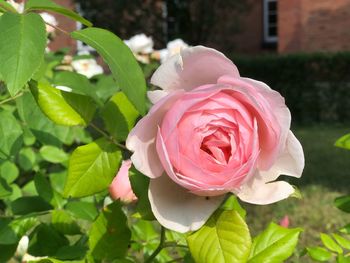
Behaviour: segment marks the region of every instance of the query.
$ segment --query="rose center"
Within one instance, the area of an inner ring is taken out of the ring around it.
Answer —
[[[217,161],[222,164],[227,164],[229,161],[232,154],[232,148],[233,146],[231,142],[232,141],[228,133],[222,129],[220,128],[211,134],[203,138],[203,140],[201,144],[201,150],[202,150],[211,156]]]

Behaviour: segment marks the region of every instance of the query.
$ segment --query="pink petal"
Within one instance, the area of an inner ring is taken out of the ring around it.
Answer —
[[[149,192],[148,192],[152,210],[155,217],[156,217],[160,224],[167,228],[178,232],[185,233],[185,232],[198,230],[206,221],[210,216],[219,206],[226,196],[210,197],[206,197],[194,195],[190,193],[185,189],[176,184],[165,175],[158,178],[150,180]]]
[[[288,215],[286,215],[280,220],[279,225],[283,227],[288,228],[290,223]]]
[[[210,48],[199,46],[190,48],[184,49],[178,54],[169,59],[158,68],[151,78],[151,83],[167,91],[180,89],[184,89],[188,91],[203,85],[216,83],[218,78],[223,75],[229,75],[235,77],[239,77],[239,73],[237,67],[226,57],[222,53]]]
[[[155,142],[158,126],[161,122],[165,114],[178,98],[182,97],[183,91],[179,90],[170,94],[162,99],[156,104],[152,108],[147,115],[142,118],[130,132],[126,141],[126,146],[130,151],[134,152],[131,158],[135,168],[147,176],[154,178],[160,176],[164,170],[160,162],[156,149]]]
[[[132,164],[133,163],[129,160],[125,161],[123,161],[121,166],[116,176],[113,180],[111,186],[110,184],[109,190],[111,197],[116,200],[120,199],[122,201],[128,203],[138,199],[137,198],[133,192],[130,182],[129,177],[129,170]]]

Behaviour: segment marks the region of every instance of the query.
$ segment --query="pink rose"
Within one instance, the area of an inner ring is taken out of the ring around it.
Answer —
[[[132,190],[129,178],[129,170],[132,164],[133,163],[129,160],[125,161],[123,161],[121,166],[116,176],[113,180],[111,186],[110,184],[109,190],[111,197],[116,200],[120,200],[127,203],[137,200],[137,198]]]
[[[279,225],[283,227],[288,228],[290,223],[288,215],[286,215],[280,220]]]
[[[235,194],[243,201],[256,204],[269,204],[286,198],[294,192],[293,186],[283,181],[274,181],[282,174],[297,177],[301,176],[304,165],[304,157],[301,145],[290,130],[291,116],[282,96],[261,82],[241,77],[235,65],[221,53],[213,49],[199,46],[183,50],[160,66],[153,76],[150,82],[163,89],[149,92],[148,96],[154,105],[146,116],[140,120],[130,133],[126,142],[127,148],[133,152],[131,159],[136,168],[150,178],[149,197],[153,213],[160,223],[167,228],[181,232],[191,231],[199,229],[225,198],[225,194],[230,192]]]

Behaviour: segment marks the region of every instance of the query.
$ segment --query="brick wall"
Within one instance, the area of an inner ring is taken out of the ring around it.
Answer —
[[[350,50],[350,0],[279,0],[278,6],[279,18],[278,24],[279,30],[278,52],[283,53],[300,52],[333,51]]]

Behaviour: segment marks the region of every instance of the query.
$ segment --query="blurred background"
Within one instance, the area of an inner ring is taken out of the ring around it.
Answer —
[[[248,206],[248,217],[253,234],[264,228],[270,220],[278,221],[283,217],[288,216],[291,227],[301,226],[305,229],[300,247],[319,244],[319,232],[329,232],[334,231],[350,221],[350,217],[336,209],[333,204],[334,198],[341,195],[350,194],[350,152],[334,146],[335,141],[350,130],[350,0],[164,0],[56,0],[55,2],[76,10],[97,26],[113,31],[122,39],[128,39],[137,34],[144,34],[153,39],[155,49],[163,49],[169,41],[180,38],[190,45],[204,45],[215,48],[226,54],[239,68],[241,75],[263,81],[283,95],[292,113],[292,129],[303,144],[306,160],[305,171],[302,178],[297,180],[286,179],[299,187],[303,196],[301,200],[292,198],[270,206]],[[69,46],[73,52],[91,51],[83,43],[78,43],[58,31],[56,37],[50,44],[51,51]],[[82,26],[57,15],[58,26],[69,32],[82,28]]]

